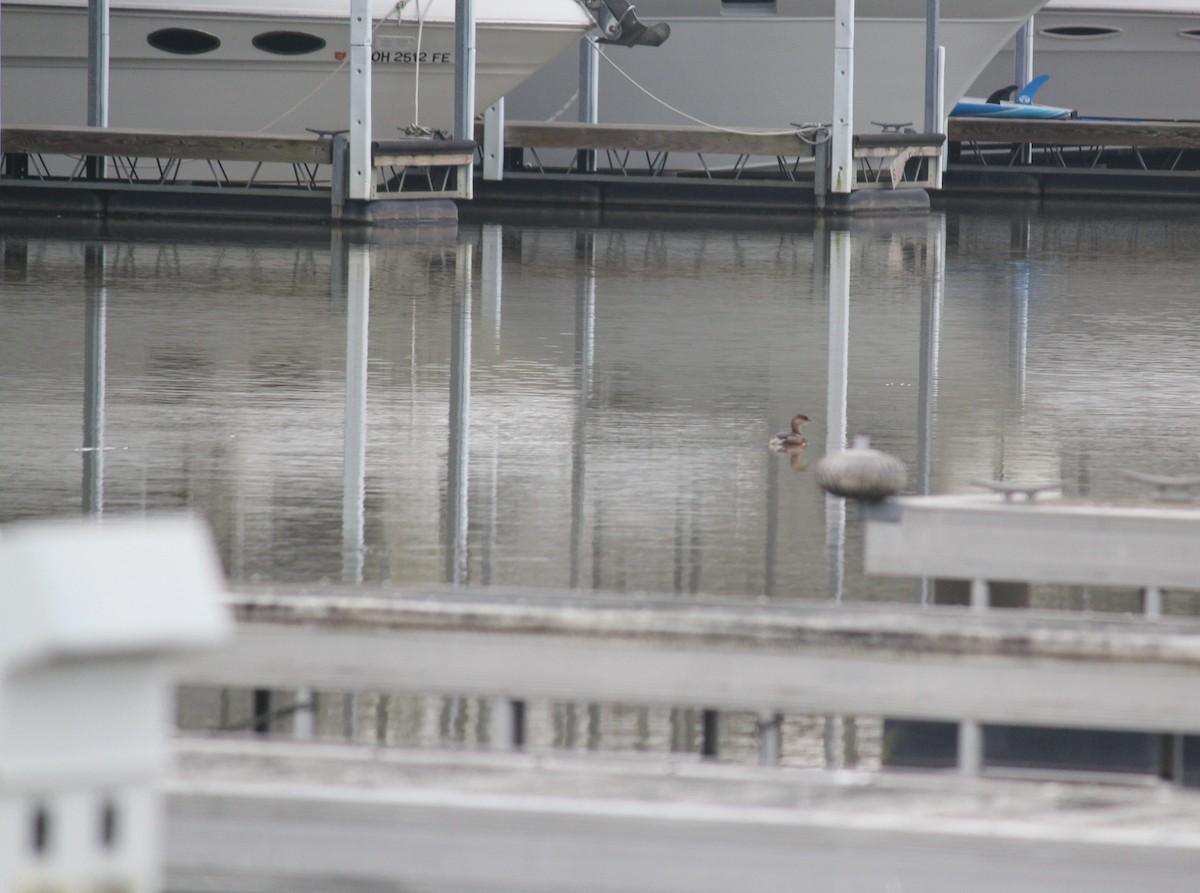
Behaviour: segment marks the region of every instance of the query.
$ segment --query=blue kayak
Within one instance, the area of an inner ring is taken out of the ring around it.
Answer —
[[[1034,79],[1018,91],[1015,84],[996,91],[986,99],[965,97],[954,106],[950,113],[950,117],[992,117],[1038,119],[1060,119],[1077,117],[1077,111],[1070,109],[1033,103],[1034,95],[1049,79],[1049,75],[1043,74]]]

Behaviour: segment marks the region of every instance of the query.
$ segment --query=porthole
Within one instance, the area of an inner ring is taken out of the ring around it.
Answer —
[[[212,34],[194,29],[184,28],[164,28],[148,34],[147,40],[151,46],[164,52],[182,55],[195,55],[215,51],[221,44],[219,38]]]
[[[260,50],[277,55],[299,55],[313,53],[325,48],[326,40],[318,36],[298,31],[272,31],[256,35],[252,40],[253,45]]]
[[[1043,36],[1073,39],[1093,39],[1111,37],[1120,34],[1120,29],[1106,26],[1076,25],[1069,25],[1065,26],[1056,26],[1040,29],[1039,34]]]

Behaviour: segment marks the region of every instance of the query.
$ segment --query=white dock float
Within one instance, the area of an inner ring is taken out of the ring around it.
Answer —
[[[869,513],[864,562],[868,573],[1043,583],[1200,589],[1200,509],[1194,504],[1160,501],[1141,504],[1107,504],[1042,495],[1030,501],[1020,495],[980,494],[895,498]]]
[[[339,891],[456,891],[460,893],[712,893],[799,890],[839,893],[963,893],[1130,893],[1192,893],[1200,870],[1200,794],[1163,786],[1125,787],[984,780],[968,784],[951,777],[826,773],[675,762],[384,751],[364,747],[188,741],[181,744],[179,771],[168,787],[168,890],[172,893],[335,893]]]

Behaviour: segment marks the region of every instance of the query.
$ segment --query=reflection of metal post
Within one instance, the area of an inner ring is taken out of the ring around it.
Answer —
[[[498,352],[500,347],[502,304],[502,268],[503,226],[486,224],[482,228],[481,279],[481,302],[483,319],[492,324],[493,349]],[[489,516],[484,539],[481,560],[482,581],[484,585],[492,585],[498,508],[499,446],[501,436],[498,425],[492,436],[493,447],[490,483]],[[510,740],[512,735],[505,732],[504,740]]]
[[[471,285],[473,245],[460,244],[456,261],[457,285],[451,320],[451,349],[446,548],[446,582],[456,585],[466,584],[468,578],[468,475],[472,324],[471,311],[472,294]]]
[[[843,229],[829,232],[829,276],[828,283],[829,311],[828,374],[826,452],[830,454],[846,449],[847,437],[849,314],[851,253],[853,245],[852,235]],[[826,540],[829,575],[829,597],[836,602],[841,602],[844,595],[846,511],[845,499],[826,494]],[[827,767],[839,769],[841,748],[835,746],[843,728],[841,717],[828,714],[825,718],[825,754]]]
[[[331,227],[330,234],[330,306],[332,310],[341,311],[347,306],[347,290],[348,284],[347,261],[347,248],[342,227]]]
[[[370,283],[371,278],[369,245],[350,245],[346,253],[347,327],[346,338],[346,389],[344,425],[343,528],[343,582],[362,583],[364,574],[365,552],[365,487]],[[358,696],[352,692],[344,695],[343,732],[347,740],[355,739],[358,722]],[[302,709],[297,714],[295,728],[296,737],[311,736],[316,711]],[[297,703],[310,704],[316,698],[311,691],[301,690],[297,695]]]
[[[103,467],[106,363],[106,325],[105,246],[101,244],[88,244],[85,249],[85,365],[84,369],[82,507],[83,514],[100,515],[103,511]]]
[[[347,288],[348,302],[346,338],[343,509],[343,582],[362,583],[364,566],[364,535],[368,352],[370,269],[370,248],[365,245],[354,245],[349,248],[347,262]]]
[[[484,321],[491,324],[493,332],[493,349],[498,351],[500,346],[503,288],[503,225],[483,224],[482,229],[481,266],[481,308]]]
[[[922,293],[919,362],[918,416],[916,488],[919,494],[928,495],[932,490],[933,455],[938,382],[940,331],[944,299],[945,243],[945,218],[940,216],[932,218],[933,226],[928,233],[926,255],[929,259]],[[924,577],[918,580],[918,599],[921,604],[931,604],[933,600],[933,581]]]
[[[835,193],[852,193],[855,176],[853,158],[854,32],[855,0],[836,0],[835,15],[835,43],[834,110],[830,143],[831,159],[830,190]]]
[[[847,440],[848,363],[851,234],[843,230],[829,231],[830,248],[829,297],[829,327],[826,453],[834,453],[845,449]],[[846,510],[844,498],[826,495],[826,531],[830,578],[830,598],[840,602],[843,593]]]
[[[599,84],[599,54],[597,46],[591,37],[585,36],[579,43],[579,80],[578,121],[582,124],[594,124],[598,122]],[[580,150],[577,155],[577,168],[582,172],[596,172],[596,154],[594,150]]]
[[[593,357],[596,278],[595,273],[595,232],[582,232],[577,235],[576,247],[581,272],[577,283],[575,357],[578,387],[572,462],[572,504],[570,550],[569,587],[579,589],[582,570],[586,504],[586,427],[592,375]]]
[[[350,50],[351,86],[350,109],[350,162],[348,194],[351,199],[366,201],[372,198],[374,174],[371,143],[372,139],[372,23],[369,0],[351,0]]]
[[[778,481],[779,477],[777,457],[769,451],[763,450],[767,464],[766,497],[766,538],[764,564],[764,594],[768,597],[773,597],[776,593],[778,550]]]
[[[1026,218],[1013,222],[1011,246],[1017,258],[1011,284],[1010,335],[1010,353],[1009,358],[1012,401],[1018,412],[1023,411],[1026,379],[1029,301],[1030,297],[1030,264],[1028,258],[1031,222]]]

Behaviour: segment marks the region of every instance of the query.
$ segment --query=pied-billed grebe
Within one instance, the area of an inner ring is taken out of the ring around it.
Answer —
[[[803,414],[797,414],[791,419],[791,432],[779,432],[770,438],[768,445],[772,450],[782,450],[807,446],[807,438],[802,432],[802,426],[809,421],[809,417]]]

